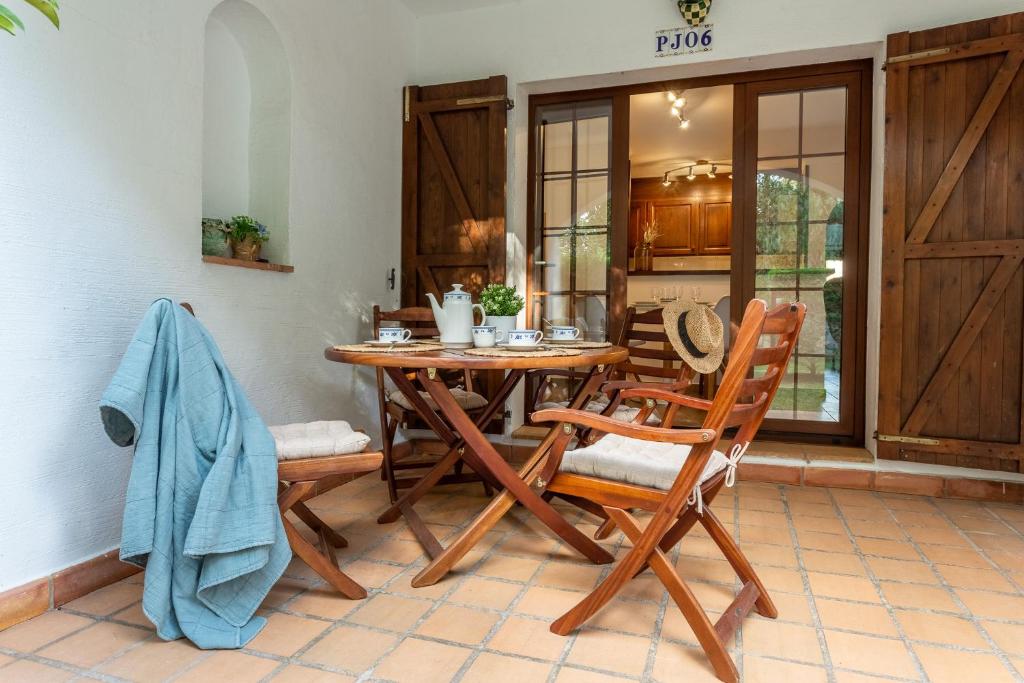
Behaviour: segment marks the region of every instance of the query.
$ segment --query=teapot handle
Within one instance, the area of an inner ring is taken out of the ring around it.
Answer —
[[[475,312],[478,308],[481,316],[481,321],[478,326],[486,326],[487,315],[484,308],[481,304],[474,304],[473,309]]]

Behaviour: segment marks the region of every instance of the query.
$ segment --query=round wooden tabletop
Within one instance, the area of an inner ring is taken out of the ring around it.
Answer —
[[[367,366],[416,369],[421,368],[494,370],[501,369],[547,369],[578,368],[616,364],[626,360],[629,354],[628,349],[619,345],[596,349],[579,349],[580,355],[562,356],[544,356],[486,357],[466,355],[457,350],[450,350],[398,353],[383,353],[343,351],[328,346],[324,354],[326,359],[335,362]]]

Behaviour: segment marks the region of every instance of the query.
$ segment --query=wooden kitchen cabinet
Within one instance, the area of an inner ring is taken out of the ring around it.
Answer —
[[[656,222],[661,233],[654,246],[654,256],[729,255],[731,250],[732,216],[731,181],[721,179],[711,180],[701,178],[692,182],[681,181],[666,189],[658,179],[641,178],[633,180],[629,228],[629,248],[631,253],[639,241],[644,225]]]

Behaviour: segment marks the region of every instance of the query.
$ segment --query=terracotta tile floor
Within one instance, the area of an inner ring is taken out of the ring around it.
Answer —
[[[242,652],[201,652],[185,642],[165,643],[156,639],[140,610],[141,575],[72,602],[64,608],[0,633],[0,681],[88,679],[111,680],[439,681],[589,682],[715,680],[689,628],[652,575],[644,575],[581,632],[565,639],[548,632],[550,620],[578,601],[609,569],[589,565],[550,539],[526,513],[517,508],[444,582],[426,589],[410,589],[409,580],[424,562],[404,525],[376,526],[374,513],[384,506],[381,482],[369,477],[318,499],[312,505],[352,543],[340,553],[345,570],[370,589],[370,598],[356,603],[338,598],[304,566],[295,562],[263,606],[270,625]],[[714,502],[719,516],[729,524],[772,592],[781,614],[777,622],[752,616],[730,646],[745,681],[1011,681],[1024,679],[1024,508],[851,491],[743,483]],[[724,610],[736,588],[731,571],[707,536],[694,532],[671,557],[711,613]],[[419,507],[436,533],[450,537],[484,502],[478,487],[465,486],[428,497]],[[594,522],[571,507],[561,509],[588,533]],[[618,534],[606,543],[617,554],[625,551]]]

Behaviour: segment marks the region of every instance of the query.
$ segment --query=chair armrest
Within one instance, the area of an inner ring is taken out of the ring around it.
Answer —
[[[676,393],[662,389],[644,388],[624,390],[621,394],[623,399],[652,399],[707,412],[712,407],[712,402],[708,400]]]
[[[650,441],[684,444],[698,444],[714,441],[717,435],[713,429],[675,429],[647,426],[623,422],[607,417],[584,411],[568,409],[550,409],[536,412],[530,417],[534,423],[557,422],[572,424],[592,428],[604,433],[608,433]]]
[[[645,382],[629,380],[617,380],[605,382],[601,387],[601,391],[606,394],[610,395],[617,392],[635,389],[646,389],[644,388],[659,389],[669,391],[678,391],[684,389],[692,384],[690,381],[670,382]]]

